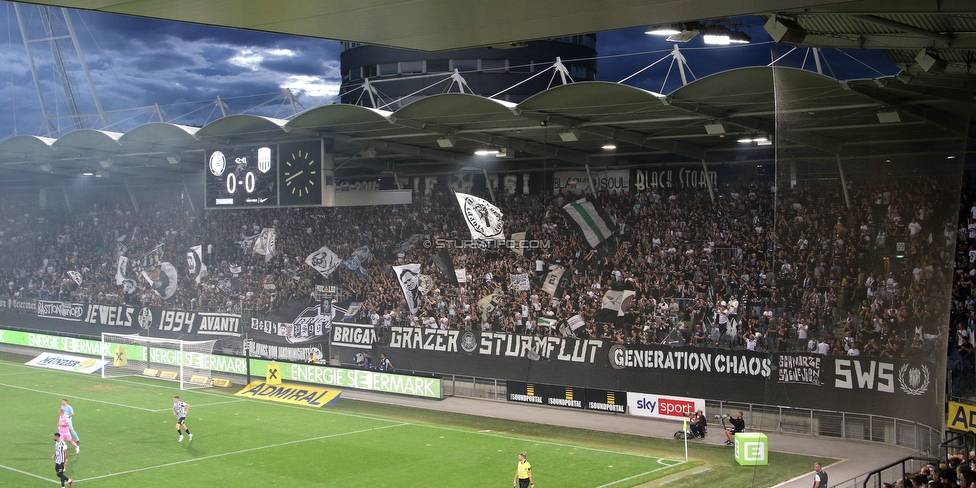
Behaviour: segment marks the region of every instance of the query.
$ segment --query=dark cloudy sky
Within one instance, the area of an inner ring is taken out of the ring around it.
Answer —
[[[281,95],[287,87],[297,98],[303,109],[334,102],[340,83],[339,62],[340,44],[335,41],[303,38],[80,11],[68,10],[99,98],[114,130],[124,131],[143,123],[160,120],[150,107],[159,104],[169,122],[201,126],[221,116],[214,102],[218,95],[228,106],[228,113],[249,113],[286,118],[295,113]],[[0,140],[15,134],[45,135],[49,132],[44,123],[13,3],[0,1],[0,101]],[[642,28],[598,34],[599,79],[617,82],[668,55],[674,45],[656,37],[645,35]],[[759,18],[746,19],[744,28],[754,37],[752,46],[705,49],[700,38],[679,45],[693,72],[698,78],[731,68],[769,64],[770,60],[787,52],[789,48],[770,43]],[[63,91],[53,68],[51,51],[47,43],[31,42],[31,48],[49,115],[62,116],[55,123],[62,134],[74,129]],[[879,52],[856,51],[846,54],[834,50],[826,51],[827,62],[838,79],[891,75],[898,72]],[[667,59],[625,82],[633,86],[667,94],[680,86],[680,77]],[[70,41],[62,41],[61,48],[80,112],[94,113],[94,107],[88,86]],[[36,7],[19,4],[29,40],[44,36]],[[806,50],[798,50],[782,61],[789,66],[801,66]],[[54,32],[66,32],[59,9],[55,9]],[[84,127],[102,128],[100,123],[88,119]],[[812,70],[813,60],[807,59],[807,67]]]

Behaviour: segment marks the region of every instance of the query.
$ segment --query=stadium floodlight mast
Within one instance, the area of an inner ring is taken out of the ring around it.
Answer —
[[[143,336],[136,334],[119,334],[102,332],[101,337],[101,359],[106,362],[102,369],[102,378],[113,378],[129,376],[140,376],[153,377],[178,382],[181,390],[208,387],[212,386],[211,356],[216,340],[190,341]]]

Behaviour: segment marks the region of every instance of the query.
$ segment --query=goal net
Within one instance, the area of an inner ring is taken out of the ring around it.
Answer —
[[[102,332],[101,336],[102,342],[102,360],[106,362],[102,370],[102,378],[109,378],[132,376],[146,376],[179,382],[181,389],[199,388],[212,386],[211,356],[216,340],[198,341],[188,341],[142,336],[135,334],[131,335]]]

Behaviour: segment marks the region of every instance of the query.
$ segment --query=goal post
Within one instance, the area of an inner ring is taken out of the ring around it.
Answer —
[[[102,369],[102,378],[112,378],[128,376],[142,376],[159,378],[179,382],[181,390],[186,389],[208,387],[212,386],[211,356],[216,340],[190,341],[143,336],[136,334],[121,334],[102,332],[101,337],[101,359],[106,362]]]

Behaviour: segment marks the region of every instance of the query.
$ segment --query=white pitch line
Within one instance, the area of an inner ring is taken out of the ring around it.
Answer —
[[[661,467],[631,476],[626,478],[621,479],[596,487],[597,488],[603,488],[613,486],[619,483],[623,483],[640,477],[654,473],[661,470],[666,469],[684,464],[684,461],[681,461],[676,464],[672,465],[665,465]],[[660,484],[665,484],[671,481],[667,481]]]
[[[33,371],[24,371],[26,372],[10,373],[6,373],[0,374],[0,377],[10,376],[21,375],[35,374],[37,372]]]
[[[205,403],[201,404],[195,403],[190,406],[194,408],[211,406],[227,404],[234,403],[240,403],[246,401],[243,399],[235,399],[232,400],[221,402]],[[157,413],[164,412],[172,410],[172,408],[161,409],[151,410],[152,412]]]
[[[88,398],[71,395],[67,395],[60,393],[41,390],[19,386],[0,383],[0,386],[23,390],[60,397],[71,396],[71,398],[121,407],[134,409],[149,412],[155,412],[155,410],[123,404]]]
[[[47,481],[55,482],[46,477],[41,476],[14,468],[3,465],[0,465],[0,468],[6,469],[20,474],[28,476]]]
[[[82,479],[76,479],[75,482],[84,482],[140,472],[156,469],[163,468],[201,461],[273,448],[302,443],[349,435],[359,434],[402,426],[410,424],[403,423],[392,425],[377,427],[355,431],[345,432],[291,441],[270,445],[251,448],[208,456],[141,468]]]

